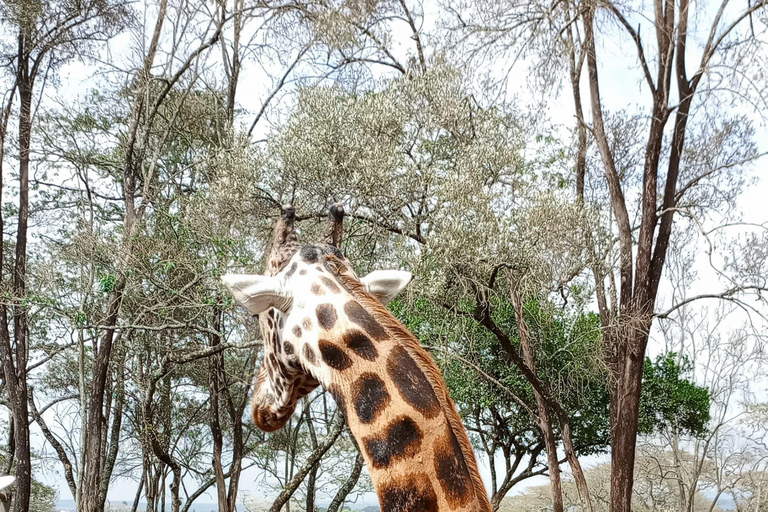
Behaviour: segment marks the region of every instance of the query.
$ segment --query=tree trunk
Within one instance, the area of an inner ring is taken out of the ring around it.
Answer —
[[[314,512],[315,508],[315,488],[317,473],[319,468],[319,464],[313,467],[310,472],[307,480],[306,501],[306,512]],[[311,408],[308,398],[305,402],[305,414],[311,442],[313,450],[316,450],[318,446],[317,438],[312,421]]]
[[[568,463],[573,474],[574,480],[580,500],[586,512],[593,512],[592,499],[589,490],[588,484],[582,468],[575,451],[570,420],[570,419],[561,414],[560,420],[564,449]]]
[[[220,358],[221,353],[210,356],[209,363],[210,411],[210,426],[212,437],[213,446],[212,463],[216,485],[218,507],[220,512],[228,512],[227,491],[222,461],[223,445],[223,437],[220,420],[220,391],[222,387],[220,380],[221,371],[220,366],[223,362],[223,357]],[[211,347],[220,344],[220,337],[216,335],[209,336]]]
[[[628,347],[627,357],[623,358],[618,366],[619,371],[613,370],[611,377],[611,489],[610,503],[612,512],[631,512],[631,507],[638,422],[645,349],[647,343],[650,320],[646,320],[644,325],[638,325],[638,321],[634,322],[632,332],[626,333],[623,337]],[[629,329],[625,325],[618,328]],[[619,332],[616,336],[623,336]]]
[[[111,327],[106,330],[95,350],[94,375],[91,385],[87,424],[88,428],[88,444],[85,450],[85,465],[84,488],[81,494],[83,504],[81,510],[85,512],[102,512],[99,508],[102,473],[101,461],[102,447],[103,427],[105,420],[103,412],[105,390],[112,350],[118,314],[122,300],[122,293],[126,280],[125,275],[120,275],[110,295],[107,316],[105,324]]]
[[[11,346],[11,337],[7,316],[7,309],[4,305],[0,311],[0,353],[14,426],[14,456],[16,467],[16,481],[13,505],[15,512],[26,512],[29,508],[31,492],[31,456],[28,415],[28,394],[26,370],[28,355],[28,330],[26,306],[22,304],[26,290],[26,256],[28,217],[29,180],[29,157],[31,134],[31,112],[33,93],[33,78],[29,72],[28,36],[20,32],[18,39],[18,59],[17,82],[20,96],[19,139],[20,166],[19,171],[19,207],[15,257],[12,280],[14,300],[13,315],[13,326],[14,347]],[[5,252],[0,249],[0,262]],[[4,227],[0,218],[0,230]],[[0,183],[0,195],[3,187]],[[4,239],[0,245],[4,246]]]
[[[123,357],[117,357],[118,362],[116,372],[116,388],[114,389],[115,401],[113,408],[113,415],[108,444],[105,442],[105,455],[102,469],[101,486],[99,493],[99,511],[104,510],[109,486],[118,454],[120,442],[120,438],[125,400],[125,363]]]
[[[563,512],[564,508],[560,470],[557,454],[557,444],[551,420],[550,410],[546,400],[535,388],[534,393],[538,411],[538,423],[543,435],[549,470],[550,490],[552,495],[554,512]],[[526,364],[531,371],[536,372],[535,360],[532,347],[530,342],[528,326],[524,316],[523,304],[519,294],[512,280],[510,289],[517,327],[524,359]]]

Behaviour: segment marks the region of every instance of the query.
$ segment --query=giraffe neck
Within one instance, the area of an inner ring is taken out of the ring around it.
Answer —
[[[491,507],[477,468],[475,456],[442,377],[434,362],[409,331],[380,303],[365,293],[354,293],[356,300],[346,303],[341,330],[341,344],[360,356],[354,366],[346,356],[340,359],[337,371],[332,371],[328,387],[344,410],[352,433],[365,459],[383,512],[489,512]],[[323,357],[334,368],[332,352],[324,353],[322,340],[319,347]]]
[[[417,362],[420,357],[412,355],[398,343],[384,342],[377,345],[380,356],[386,358],[386,372],[363,371],[352,380],[338,383],[332,388],[337,400],[345,410],[350,429],[364,457],[383,512],[436,512],[459,511],[485,512],[491,510],[477,470],[474,454],[469,448],[469,441],[463,426],[455,421],[446,407],[454,408],[453,403],[445,403],[438,398],[442,390],[433,384]]]

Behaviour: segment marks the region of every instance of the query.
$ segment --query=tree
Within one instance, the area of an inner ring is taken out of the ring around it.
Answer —
[[[485,452],[491,471],[491,503],[496,509],[512,487],[526,479],[554,471],[560,475],[556,444],[562,440],[562,431],[555,422],[542,423],[534,389],[514,365],[510,365],[497,337],[478,323],[452,314],[440,305],[433,304],[427,299],[419,299],[411,304],[394,303],[395,309],[424,345],[434,350],[436,358],[444,371],[448,385],[477,448]],[[592,363],[601,339],[596,316],[582,315],[571,318],[558,313],[550,305],[531,302],[525,308],[527,325],[531,325],[529,342],[536,347],[537,374],[563,405],[572,419],[574,449],[578,456],[601,452],[609,445],[607,416],[603,413],[608,404],[604,373]],[[521,344],[515,312],[508,300],[500,299],[494,303],[494,322],[512,332],[512,342],[516,347]],[[555,462],[541,463],[539,457],[548,450],[544,432],[551,434]],[[496,458],[498,453],[503,454],[504,467],[497,475]],[[561,494],[556,492],[553,497],[558,500]]]
[[[558,81],[561,68],[569,72],[577,120],[578,144],[575,170],[577,201],[588,201],[583,178],[596,179],[588,174],[588,131],[596,146],[610,208],[606,226],[608,239],[601,241],[593,225],[585,228],[584,239],[604,333],[604,359],[611,372],[612,475],[612,511],[629,512],[630,506],[644,356],[657,307],[657,296],[676,216],[693,218],[690,229],[716,206],[721,197],[705,192],[707,183],[719,183],[732,193],[742,181],[730,169],[742,169],[759,155],[750,139],[749,120],[741,120],[734,130],[731,120],[711,116],[718,101],[736,98],[764,103],[765,87],[744,82],[741,77],[751,75],[762,84],[765,49],[760,38],[766,24],[754,20],[766,9],[763,1],[736,8],[723,1],[712,13],[689,1],[667,2],[653,1],[651,13],[612,2],[514,2],[483,11],[486,2],[473,3],[474,10],[457,14],[458,29],[475,36],[475,48],[527,46],[529,53],[551,64],[539,66],[537,76]],[[601,94],[601,37],[618,37],[615,31],[606,29],[611,22],[635,49],[645,105],[638,119],[610,112]],[[724,291],[705,296],[729,298],[765,290],[765,282],[759,278],[747,283],[741,280]],[[592,123],[585,117],[580,83],[586,75]],[[722,81],[709,81],[709,69],[723,69]],[[626,155],[635,153],[643,165],[633,165]],[[725,142],[734,151],[709,151],[705,148],[722,148]],[[642,37],[644,29],[655,36],[652,44]],[[701,18],[711,19],[704,29]],[[635,147],[638,136],[646,142]],[[651,19],[650,26],[639,19]]]
[[[86,49],[88,45],[101,38],[108,38],[128,10],[123,2],[88,2],[74,6],[65,1],[44,3],[24,2],[8,4],[6,23],[12,26],[17,35],[17,51],[11,61],[15,68],[15,78],[8,104],[10,108],[14,91],[18,90],[19,104],[18,127],[19,183],[17,224],[11,284],[13,298],[11,310],[12,322],[8,322],[8,305],[4,303],[0,312],[0,357],[3,361],[4,377],[9,394],[14,426],[17,481],[14,509],[18,511],[28,510],[31,488],[30,448],[28,418],[27,366],[30,351],[27,288],[27,251],[29,216],[29,174],[35,86],[41,75],[46,76],[63,62]],[[5,143],[7,120],[6,115],[0,142]],[[5,250],[0,249],[0,261]],[[0,229],[4,225],[0,217]]]
[[[692,363],[684,357],[678,364],[678,355],[674,353],[667,353],[657,357],[654,362],[646,358],[643,377],[640,410],[639,432],[648,434],[657,431],[666,431],[671,437],[686,434],[695,436],[703,433],[710,418],[710,397],[707,389],[683,378],[682,375],[692,373]]]

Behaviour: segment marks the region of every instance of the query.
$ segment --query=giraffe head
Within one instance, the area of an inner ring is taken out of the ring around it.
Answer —
[[[331,373],[352,364],[346,352],[351,351],[369,361],[376,357],[376,349],[370,338],[384,335],[372,316],[354,300],[347,287],[336,277],[339,270],[384,304],[389,303],[412,279],[411,273],[398,270],[375,271],[359,279],[339,249],[342,237],[343,210],[339,204],[331,207],[326,237],[323,243],[300,246],[294,229],[295,213],[291,206],[284,206],[274,229],[272,244],[268,252],[265,275],[224,275],[222,280],[235,299],[253,315],[258,315],[264,346],[264,355],[252,397],[252,416],[257,426],[266,431],[278,430],[289,420],[299,400],[319,385],[332,389]],[[335,329],[337,323],[357,326],[353,329]]]

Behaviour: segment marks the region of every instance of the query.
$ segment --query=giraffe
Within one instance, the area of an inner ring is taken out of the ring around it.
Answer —
[[[223,275],[222,281],[238,303],[258,317],[264,343],[264,355],[252,396],[252,416],[256,425],[264,431],[274,431],[286,424],[300,399],[320,385],[331,393],[340,408],[363,455],[383,512],[490,512],[491,508],[467,434],[436,364],[414,337],[384,306],[411,282],[411,273],[397,270],[375,271],[360,279],[338,248],[342,238],[343,209],[338,204],[331,207],[324,244],[300,245],[294,228],[295,211],[291,205],[284,206],[276,224],[267,258],[266,275]]]

